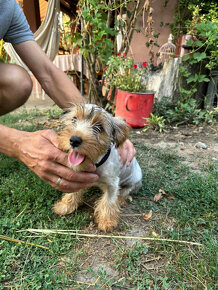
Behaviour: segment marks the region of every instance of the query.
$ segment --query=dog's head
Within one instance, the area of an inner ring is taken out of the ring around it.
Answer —
[[[62,119],[64,127],[59,135],[60,139],[60,148],[63,150],[69,150],[69,161],[72,167],[77,166],[84,162],[84,160],[91,162],[96,163],[100,156],[104,155],[107,151],[111,143],[114,143],[116,147],[121,146],[128,137],[128,127],[123,119],[118,117],[114,117],[103,109],[102,108],[92,104],[82,104],[78,105],[74,105],[64,113]]]

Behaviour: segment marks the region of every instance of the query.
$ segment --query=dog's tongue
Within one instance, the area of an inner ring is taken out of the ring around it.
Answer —
[[[73,151],[69,154],[68,159],[71,165],[76,166],[82,163],[85,158],[85,155],[83,155],[75,151]]]

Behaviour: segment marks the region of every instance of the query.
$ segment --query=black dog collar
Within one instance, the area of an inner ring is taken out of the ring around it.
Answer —
[[[110,154],[111,150],[111,145],[108,150],[101,160],[97,163],[94,165],[97,167],[101,166],[105,161],[106,163],[106,161],[108,158]]]

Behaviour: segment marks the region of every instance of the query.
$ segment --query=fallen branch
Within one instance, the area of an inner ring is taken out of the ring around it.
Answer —
[[[25,229],[27,230],[22,230],[18,232],[31,232],[36,233],[53,234],[72,235],[80,237],[100,238],[105,238],[124,239],[135,239],[144,240],[169,242],[176,243],[191,245],[195,245],[198,246],[203,247],[203,245],[199,243],[180,240],[176,240],[159,238],[144,237],[128,236],[119,236],[107,235],[89,234],[83,233],[79,233],[75,231],[58,230],[42,229]]]
[[[49,249],[49,248],[44,246],[38,245],[31,243],[20,240],[19,240],[12,238],[2,235],[0,235],[0,239],[13,242],[19,243],[27,245],[34,246],[45,249]]]

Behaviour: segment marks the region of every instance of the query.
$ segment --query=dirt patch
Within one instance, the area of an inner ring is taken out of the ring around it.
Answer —
[[[169,152],[177,154],[178,156],[185,157],[184,165],[189,166],[193,171],[200,172],[200,165],[207,164],[211,161],[218,161],[218,124],[213,126],[209,126],[199,127],[191,126],[171,127],[168,132],[162,134],[158,132],[151,131],[143,132],[143,129],[137,130],[132,130],[131,134],[131,138],[136,145],[140,143],[155,148],[164,150],[165,152]]]
[[[142,242],[142,240],[135,238],[137,237],[150,236],[153,230],[154,230],[150,221],[145,221],[139,213],[135,209],[134,204],[128,203],[123,209],[120,223],[117,229],[111,233],[107,233],[108,238],[97,238],[83,239],[78,244],[77,249],[77,253],[83,251],[84,253],[80,258],[80,263],[79,272],[75,278],[79,285],[86,285],[90,289],[95,289],[94,286],[103,287],[104,283],[98,279],[104,277],[105,281],[109,281],[113,284],[122,279],[123,275],[119,270],[115,268],[116,260],[122,253],[122,249],[133,249],[137,242]],[[145,258],[145,268],[153,270],[164,265],[165,262],[159,257],[152,257],[149,252]],[[92,221],[90,225],[83,230],[89,234],[100,235],[105,233],[99,232]],[[119,239],[112,239],[114,238],[109,236],[122,236],[127,238]],[[109,288],[106,284],[104,289],[123,289],[121,288]]]

